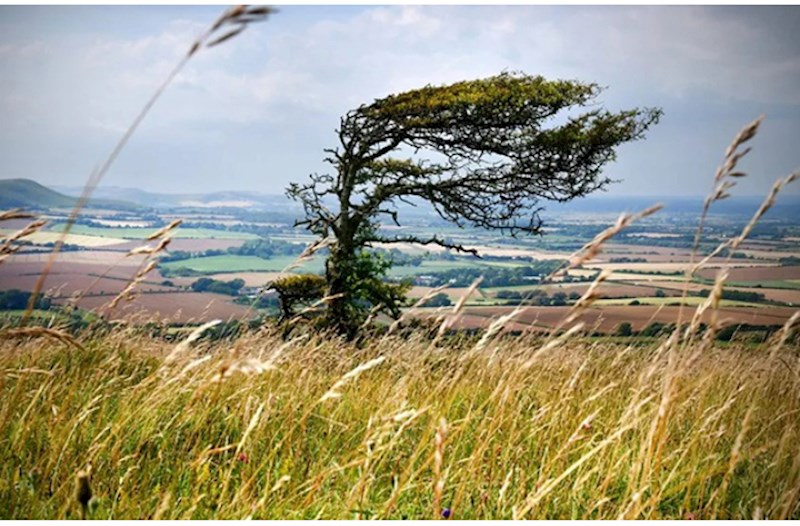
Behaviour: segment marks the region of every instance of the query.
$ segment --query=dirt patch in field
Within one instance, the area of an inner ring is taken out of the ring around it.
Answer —
[[[76,293],[95,294],[117,294],[126,287],[138,270],[139,266],[130,264],[136,261],[124,260],[125,265],[120,265],[113,268],[108,263],[77,263],[69,260],[65,261],[58,257],[46,279],[42,290],[50,296],[59,297],[69,297]],[[0,265],[0,290],[16,289],[29,291],[33,290],[45,265],[44,261],[20,262],[15,259]],[[156,269],[147,275],[144,282],[140,284],[139,289],[145,291],[164,291],[173,289],[161,285],[163,279]]]
[[[112,297],[85,297],[77,305],[82,308],[93,311],[109,319],[117,320],[122,319],[132,322],[141,323],[147,321],[158,321],[170,323],[206,322],[215,319],[220,319],[224,321],[255,316],[255,312],[244,306],[233,304],[229,297],[207,293],[180,292],[176,293],[142,294],[138,296],[131,302],[121,304],[113,311],[106,308]]]
[[[653,322],[673,323],[678,320],[681,308],[673,306],[610,306],[599,308],[592,308],[583,313],[578,320],[585,322],[587,328],[611,334],[623,322],[630,322],[635,330],[640,330]],[[781,325],[796,311],[791,308],[779,308],[723,308],[718,311],[721,318],[731,323],[746,323],[756,325]],[[528,307],[516,316],[506,328],[510,330],[521,330],[531,327],[541,329],[551,328],[558,325],[570,312],[570,307]],[[457,326],[467,328],[485,328],[500,316],[511,313],[514,307],[468,307]],[[694,312],[694,308],[683,308],[683,321],[689,320]],[[438,315],[431,309],[427,312],[421,312],[419,316],[426,317]],[[703,319],[707,322],[711,314],[707,312]]]
[[[800,279],[800,266],[755,266],[755,267],[731,269],[729,274],[728,281],[756,281],[779,280],[789,280]],[[704,278],[711,279],[715,279],[718,269],[714,268],[709,268],[700,271],[698,275]]]

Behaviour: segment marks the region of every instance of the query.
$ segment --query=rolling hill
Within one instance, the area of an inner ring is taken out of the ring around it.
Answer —
[[[30,179],[0,179],[0,209],[22,208],[31,209],[70,208],[76,204],[77,198],[59,193]],[[126,201],[109,199],[91,199],[89,204],[93,207],[98,207],[130,211],[142,209],[140,206]]]

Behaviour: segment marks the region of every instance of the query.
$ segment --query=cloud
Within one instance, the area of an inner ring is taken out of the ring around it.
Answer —
[[[609,87],[600,101],[614,108],[666,104],[667,117],[648,143],[637,144],[634,151],[664,156],[676,142],[689,147],[733,134],[729,128],[763,109],[795,108],[782,132],[796,131],[800,89],[800,47],[794,26],[797,10],[698,7],[406,6],[316,9],[287,7],[274,17],[224,45],[198,54],[167,92],[137,133],[133,147],[159,144],[159,161],[149,159],[145,151],[137,158],[120,159],[119,174],[188,170],[208,189],[219,183],[210,167],[219,168],[214,151],[237,157],[228,183],[242,188],[258,180],[261,160],[268,158],[278,184],[320,168],[321,149],[330,145],[340,115],[359,104],[405,89],[491,75],[503,70],[518,70],[548,76],[596,81]],[[208,14],[185,7],[165,23],[162,12],[141,13],[127,22],[125,8],[108,8],[118,22],[103,31],[85,31],[63,11],[60,28],[75,23],[74,32],[50,37],[46,32],[18,32],[0,39],[0,116],[6,125],[0,131],[0,175],[32,173],[23,160],[45,141],[54,151],[85,150],[114,141],[208,22]],[[628,153],[616,169],[631,189],[644,188],[641,172],[652,160]],[[70,173],[81,173],[98,158],[69,157],[73,165],[56,167]],[[203,145],[195,156],[184,153],[170,166],[169,151],[186,152],[189,144]],[[150,173],[138,182],[164,183],[164,177]],[[781,169],[792,148],[777,147]],[[698,170],[711,170],[709,154]],[[139,26],[158,30],[127,30]]]

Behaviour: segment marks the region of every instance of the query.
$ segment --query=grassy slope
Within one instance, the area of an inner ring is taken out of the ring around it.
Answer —
[[[31,180],[25,179],[2,179],[0,182],[0,208],[26,207],[69,207],[74,206],[76,199],[56,192]]]
[[[541,341],[510,339],[479,349],[465,341],[434,350],[427,340],[412,336],[371,341],[356,349],[331,338],[314,337],[287,345],[269,332],[183,351],[172,364],[164,360],[176,347],[130,330],[83,339],[84,351],[51,341],[0,342],[0,442],[0,517],[5,518],[77,518],[80,509],[73,497],[75,474],[90,461],[93,467],[91,518],[431,518],[439,506],[450,508],[455,518],[681,518],[690,513],[700,518],[800,517],[796,494],[800,489],[800,424],[796,349],[785,349],[769,360],[770,349],[709,348],[692,357],[693,347],[658,352],[656,340],[631,349],[607,340],[573,340],[543,349]],[[437,442],[444,475],[436,475]],[[433,488],[441,481],[441,495]]]
[[[21,207],[26,208],[72,208],[76,203],[78,199],[57,192],[29,179],[0,179],[0,209]],[[90,203],[92,206],[128,210],[134,210],[142,208],[126,201],[103,199],[92,199]]]

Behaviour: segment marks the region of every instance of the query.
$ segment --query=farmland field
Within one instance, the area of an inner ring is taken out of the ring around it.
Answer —
[[[67,235],[64,241],[67,244],[80,246],[89,248],[96,247],[107,247],[121,244],[125,242],[123,239],[78,233],[74,231]],[[62,235],[56,232],[39,231],[25,237],[25,239],[33,243],[40,244],[56,243]],[[14,232],[12,230],[4,229],[0,231],[0,237],[3,237]]]
[[[161,265],[165,268],[170,269],[186,268],[198,272],[211,274],[216,273],[232,273],[248,271],[279,272],[293,264],[298,258],[294,256],[278,256],[268,259],[263,259],[255,256],[221,255],[194,258],[168,262]],[[294,271],[313,272],[320,272],[323,268],[323,263],[319,258],[315,258],[310,261],[303,263]]]
[[[122,320],[139,323],[151,322],[172,323],[200,323],[215,319],[227,320],[255,317],[255,313],[244,306],[233,303],[229,297],[223,295],[187,292],[139,294],[131,301],[124,302],[112,310],[107,308],[112,297],[88,296],[83,298],[77,303],[80,308],[102,315],[110,320]]]
[[[789,280],[795,280],[800,279],[800,266],[782,266],[778,267],[760,266],[753,266],[751,267],[736,268],[729,271],[728,281],[733,282],[752,282],[767,281],[771,282]],[[698,275],[707,279],[714,279],[718,271],[715,269],[709,268],[698,271]]]
[[[657,305],[655,306],[680,304],[690,306],[699,306],[705,302],[706,298],[689,296],[685,298],[675,297],[631,297],[608,299],[599,299],[593,304],[600,307],[605,306],[618,306],[629,305],[634,301],[644,305]],[[748,307],[757,308],[764,306],[757,303],[742,301],[722,299],[719,304],[723,307]]]
[[[652,322],[669,323],[676,323],[682,313],[684,322],[693,316],[692,308],[685,309],[675,306],[654,306],[650,305],[630,306],[619,306],[593,307],[582,314],[579,319],[585,323],[588,328],[609,333],[615,331],[621,322],[629,322],[635,330],[641,330]],[[758,308],[724,307],[719,310],[719,315],[734,323],[746,323],[756,325],[782,325],[795,313],[796,309],[779,307],[771,308]],[[524,307],[519,315],[509,322],[506,327],[515,330],[548,329],[556,326],[570,314],[570,307]],[[511,313],[515,307],[469,307],[457,322],[457,326],[465,328],[485,328],[500,316]],[[431,309],[421,309],[422,315],[431,316]],[[711,313],[706,311],[703,320],[710,320]]]

